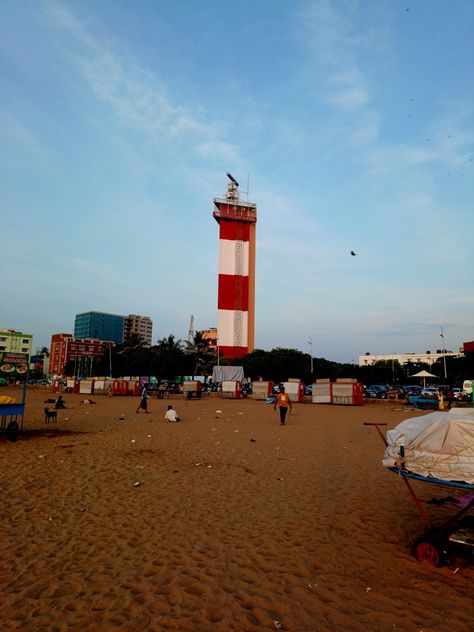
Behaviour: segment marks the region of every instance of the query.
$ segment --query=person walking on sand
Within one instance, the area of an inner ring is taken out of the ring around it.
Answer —
[[[148,392],[146,386],[144,386],[141,395],[141,399],[136,411],[137,415],[139,413],[140,409],[144,410],[145,413],[149,414],[149,412],[147,409]]]
[[[169,422],[179,422],[180,418],[178,417],[176,412],[171,404],[167,406],[167,410],[165,414],[165,419]]]
[[[285,425],[285,421],[288,409],[292,410],[292,406],[291,401],[289,395],[285,393],[285,388],[281,387],[280,391],[277,395],[274,405],[274,412],[278,406],[279,407],[280,421],[280,425]]]

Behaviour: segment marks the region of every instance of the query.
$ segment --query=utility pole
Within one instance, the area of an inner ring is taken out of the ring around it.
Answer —
[[[311,336],[310,336],[308,340],[308,343],[310,347],[310,357],[311,375],[312,380],[313,378],[313,344]]]
[[[440,326],[441,333],[440,335],[442,339],[443,343],[442,353],[443,353],[444,374],[445,381],[446,379],[447,381],[447,376],[446,357],[446,352],[444,336],[443,328]]]

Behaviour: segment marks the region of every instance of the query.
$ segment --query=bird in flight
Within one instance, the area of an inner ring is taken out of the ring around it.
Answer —
[[[356,254],[352,249],[350,252],[351,257],[352,256],[357,256],[357,252]]]

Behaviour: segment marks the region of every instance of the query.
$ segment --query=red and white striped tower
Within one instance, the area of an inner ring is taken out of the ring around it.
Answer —
[[[218,314],[217,318],[218,346],[220,354],[235,358],[244,356],[254,350],[255,278],[255,233],[257,217],[255,203],[244,202],[239,199],[238,183],[228,172],[229,182],[225,198],[214,198],[215,207],[213,215],[219,225],[219,264],[218,287]]]

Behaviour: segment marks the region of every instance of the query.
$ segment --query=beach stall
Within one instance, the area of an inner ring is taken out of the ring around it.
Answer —
[[[120,382],[120,395],[125,396],[129,395],[130,394],[129,389],[129,381],[124,379],[123,378]]]
[[[242,397],[241,382],[237,380],[228,380],[222,382],[222,398],[231,399],[239,399]]]
[[[321,403],[328,404],[332,403],[333,394],[332,385],[333,384],[330,379],[317,379],[315,383],[312,386],[312,402],[320,404]]]
[[[80,380],[79,389],[79,393],[84,394],[93,394],[94,392],[94,380],[88,380],[82,379],[84,380]]]
[[[183,382],[183,391],[185,399],[195,398],[199,399],[201,397],[202,385],[199,380],[188,380]]]
[[[290,397],[290,401],[294,402],[304,403],[305,388],[304,383],[300,381],[294,381],[293,380],[286,382],[282,382],[286,392]]]
[[[66,381],[66,387],[65,389],[67,393],[79,393],[80,386],[80,382],[78,379],[68,378]]]
[[[113,380],[112,385],[112,395],[115,396],[120,395],[120,381],[118,380]]]
[[[103,394],[105,391],[105,380],[103,379],[95,379],[94,384],[94,393],[97,394]]]
[[[0,397],[0,432],[6,434],[8,440],[15,441],[19,432],[23,429],[23,421],[26,396],[28,371],[29,365],[28,358],[28,354],[20,353],[0,352],[0,377],[5,377],[12,378],[23,381],[23,386],[21,400],[17,402],[12,398],[5,396]]]
[[[272,381],[257,381],[253,382],[252,389],[252,393],[253,399],[258,400],[267,400],[272,395],[273,383]]]
[[[135,380],[130,383],[130,384],[132,387],[133,391],[133,395],[138,396],[141,394],[143,388],[142,384],[140,380]]]
[[[98,395],[104,395],[112,391],[113,381],[109,379],[105,378],[97,378],[94,382],[94,393]]]
[[[348,378],[343,379],[337,379],[335,384],[334,382],[332,386],[332,403],[342,405],[362,405],[364,401],[363,384],[358,383],[356,379]]]

